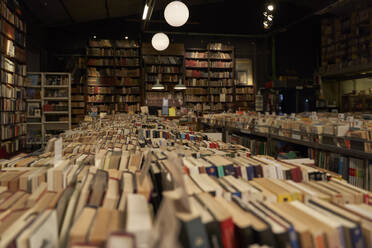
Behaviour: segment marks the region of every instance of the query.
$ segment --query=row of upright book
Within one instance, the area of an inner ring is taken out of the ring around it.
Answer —
[[[280,116],[256,113],[236,114],[206,115],[204,121],[210,125],[215,125],[225,127],[237,128],[249,134],[258,134],[262,137],[266,138],[270,137],[276,140],[283,140],[304,146],[308,146],[309,150],[308,154],[320,168],[324,168],[341,175],[352,184],[370,190],[372,187],[371,181],[372,169],[370,165],[370,159],[368,156],[371,150],[371,122],[368,115],[347,113],[343,114],[319,113],[304,113],[288,116],[286,115]],[[349,151],[357,151],[363,155],[353,154]]]
[[[0,247],[42,247],[44,243],[51,247],[230,247],[370,247],[372,243],[372,193],[353,186],[326,170],[319,169],[305,161],[278,160],[267,156],[253,156],[246,147],[211,139],[204,133],[194,132],[176,120],[171,121],[146,115],[127,115],[119,114],[96,119],[88,118],[77,128],[50,140],[44,151],[38,154],[21,154],[11,159],[0,161],[0,215]]]

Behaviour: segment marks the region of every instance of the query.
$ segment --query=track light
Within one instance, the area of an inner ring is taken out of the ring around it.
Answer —
[[[267,18],[270,22],[271,21],[273,20],[273,15],[268,15]]]
[[[267,10],[272,11],[274,11],[275,7],[274,4],[271,3],[267,5]]]
[[[149,7],[146,3],[144,9],[143,13],[142,20],[146,20],[149,8]]]

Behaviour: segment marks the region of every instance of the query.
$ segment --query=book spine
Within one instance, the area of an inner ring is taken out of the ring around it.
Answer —
[[[222,237],[223,247],[226,248],[235,248],[236,246],[235,234],[234,229],[234,224],[232,218],[228,218],[230,219],[225,220],[220,223]]]

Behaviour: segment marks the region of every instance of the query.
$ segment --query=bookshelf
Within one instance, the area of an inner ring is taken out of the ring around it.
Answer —
[[[185,92],[185,98],[186,106],[190,109],[202,112],[205,111],[210,110],[210,105],[208,101],[209,84],[208,75],[209,65],[209,61],[207,49],[199,48],[187,48],[185,55],[185,78],[186,76],[185,84],[187,88]]]
[[[249,85],[239,84],[237,81],[235,84],[235,106],[236,110],[252,110],[254,109],[255,99],[255,89],[254,85]]]
[[[86,87],[86,78],[85,74],[86,70],[86,57],[77,57],[74,70],[73,70],[71,86],[71,116],[72,116],[71,120],[72,128],[78,127],[79,123],[84,120],[85,113],[86,111],[85,107]]]
[[[22,17],[22,11],[17,1],[0,1],[1,17],[0,23],[1,27],[0,41],[1,47],[1,52],[0,56],[1,64],[1,95],[0,93],[1,105],[0,111],[1,117],[1,140],[0,157],[8,157],[17,152],[23,150],[25,143],[26,126],[25,122],[26,114],[25,91],[24,84],[26,73],[26,26]]]
[[[220,43],[209,43],[206,48],[190,48],[186,49],[185,58],[185,67],[186,85],[188,88],[185,93],[185,99],[188,108],[203,112],[218,112],[234,108],[234,102],[235,86],[233,82],[234,80],[234,48],[231,46],[227,46]]]
[[[87,93],[86,102],[87,112],[92,107],[97,107],[99,112],[135,112],[139,111],[139,104],[141,100],[141,82],[140,51],[138,41],[120,40],[90,40],[87,50]]]
[[[160,108],[162,105],[162,99],[165,98],[169,99],[169,106],[180,107],[184,100],[184,96],[183,91],[174,90],[174,86],[178,83],[180,79],[184,80],[184,44],[171,44],[166,50],[161,52],[154,50],[150,44],[144,43],[142,47],[143,65],[144,69],[143,72],[144,90],[143,94],[146,100],[145,105],[152,107]],[[160,83],[166,88],[163,90],[153,90],[152,87],[156,82],[159,77]]]
[[[220,43],[210,43],[207,45],[209,64],[209,102],[212,102],[210,111],[215,112],[226,111],[224,110],[234,109],[234,80],[234,47]]]
[[[55,72],[51,73],[39,72],[30,72],[25,86],[27,90],[26,92],[27,110],[27,148],[31,149],[35,147],[43,147],[50,138],[67,130],[71,129],[71,73],[61,73]]]
[[[42,73],[28,73],[25,85],[26,91],[26,100],[27,110],[26,119],[27,129],[26,150],[33,151],[42,147],[43,145],[43,135],[42,112],[42,98],[41,100],[42,92]]]

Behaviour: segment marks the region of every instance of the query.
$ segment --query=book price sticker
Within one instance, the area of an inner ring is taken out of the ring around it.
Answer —
[[[56,167],[58,163],[58,162],[62,160],[62,138],[60,138],[56,140],[54,144],[54,167]]]
[[[345,115],[343,113],[339,113],[338,115],[338,119],[341,121],[343,121],[345,119]]]

